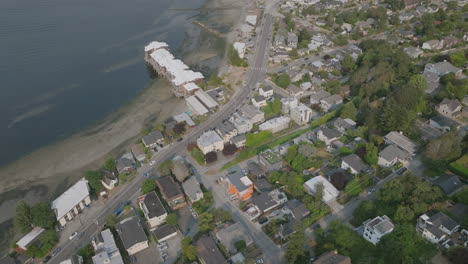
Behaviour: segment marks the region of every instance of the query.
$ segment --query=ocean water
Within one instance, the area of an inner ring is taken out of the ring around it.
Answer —
[[[198,12],[173,10],[178,8],[193,9],[202,6],[206,0],[16,0],[1,0],[0,5],[0,75],[2,83],[0,90],[0,166],[5,165],[36,149],[57,141],[94,124],[113,112],[136,96],[152,80],[143,60],[143,48],[149,41],[156,40],[169,42],[172,51],[181,45],[185,36],[184,32],[191,26],[191,21]]]

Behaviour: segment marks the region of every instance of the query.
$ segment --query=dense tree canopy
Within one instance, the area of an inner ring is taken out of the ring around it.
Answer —
[[[85,176],[85,177],[88,182],[88,184],[92,193],[97,194],[98,194],[103,190],[103,186],[101,181],[103,176],[102,172],[98,171],[88,170],[90,171],[86,171]]]
[[[424,155],[427,159],[431,160],[440,161],[450,161],[459,157],[461,154],[462,149],[461,148],[462,137],[460,135],[457,130],[453,129],[439,138],[431,140],[426,146],[424,150]]]
[[[142,183],[141,192],[142,194],[146,194],[148,193],[156,190],[157,186],[156,182],[152,179],[147,179]]]

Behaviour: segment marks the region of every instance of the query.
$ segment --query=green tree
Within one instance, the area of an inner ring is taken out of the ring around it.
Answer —
[[[344,118],[348,118],[354,120],[356,120],[357,116],[357,109],[354,104],[353,102],[349,102],[345,104],[341,110],[340,117]]]
[[[272,112],[275,114],[279,114],[281,113],[281,109],[282,105],[281,102],[279,98],[275,98],[272,103],[271,109],[272,107]]]
[[[424,155],[427,159],[435,161],[439,160],[442,161],[450,161],[458,158],[461,154],[462,149],[461,148],[462,137],[460,135],[457,130],[453,129],[452,130],[438,138],[431,140],[426,146],[424,150]]]
[[[191,261],[195,261],[197,259],[197,255],[196,248],[193,246],[192,241],[190,237],[185,237],[181,242],[182,256],[191,262]]]
[[[246,242],[243,240],[239,240],[235,242],[234,245],[237,251],[239,252],[243,251],[246,247]]]
[[[346,54],[343,59],[342,66],[342,68],[344,72],[353,72],[355,70],[356,66],[356,64],[352,56],[348,54]]]
[[[242,67],[246,67],[247,66],[247,62],[239,56],[238,52],[235,50],[232,44],[231,43],[228,47],[227,55],[229,63],[234,66]]]
[[[141,192],[142,194],[146,194],[150,192],[155,191],[157,187],[157,185],[155,181],[151,179],[147,179],[142,183]]]
[[[274,79],[275,85],[276,83],[279,87],[286,88],[291,82],[289,75],[287,73],[283,73],[279,75]]]
[[[174,165],[173,166],[173,161],[170,159],[167,160],[161,163],[160,164],[158,167],[158,171],[159,171],[161,175],[170,175]]]
[[[465,55],[465,51],[458,51],[460,52],[456,52],[450,55],[450,61],[454,66],[459,67],[463,67],[467,61]]]
[[[105,221],[105,225],[108,227],[113,227],[118,223],[118,219],[116,215],[114,214],[110,214],[106,216]]]
[[[87,244],[87,245],[81,248],[77,251],[77,255],[81,256],[83,259],[83,264],[93,264],[92,258],[95,254],[93,246],[91,244]]]
[[[167,224],[174,226],[176,226],[178,223],[178,218],[176,214],[175,213],[171,213],[167,215],[166,220]]]
[[[412,221],[415,216],[415,215],[413,211],[410,207],[401,205],[399,206],[398,206],[394,216],[393,219],[398,223],[403,223]]]
[[[23,201],[20,201],[16,206],[16,212],[14,220],[15,222],[15,226],[20,232],[24,233],[29,232],[32,228],[32,224],[31,209],[29,205]]]
[[[199,221],[198,225],[201,232],[206,232],[214,229],[215,226],[214,221],[214,216],[212,213],[208,212],[205,212],[199,215]]]
[[[116,168],[116,161],[111,157],[109,157],[105,162],[103,166],[106,170],[114,172]]]
[[[52,211],[50,203],[46,202],[40,202],[31,207],[31,212],[32,220],[34,225],[48,229],[52,229],[55,225],[56,219],[54,212]]]
[[[366,143],[366,153],[364,157],[364,159],[369,165],[373,165],[374,166],[377,164],[378,160],[378,150],[376,146],[372,143],[368,143],[367,145]]]
[[[85,178],[87,181],[92,193],[97,194],[98,194],[103,190],[103,186],[101,181],[103,176],[101,172],[100,171],[96,171],[90,170],[85,172]]]
[[[295,233],[291,235],[285,251],[285,257],[288,262],[292,264],[297,263],[303,263],[304,259],[307,255],[306,246],[306,237],[303,230],[301,228],[297,228],[300,229],[295,232]]]

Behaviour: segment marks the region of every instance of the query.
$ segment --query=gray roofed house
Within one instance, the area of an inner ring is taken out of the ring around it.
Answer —
[[[436,106],[436,109],[440,114],[452,117],[457,115],[457,113],[461,112],[462,108],[463,108],[460,102],[456,99],[452,100],[447,98],[444,98],[440,104]]]
[[[238,132],[234,125],[228,120],[225,120],[217,125],[215,129],[216,129],[216,131],[223,139],[224,143],[226,143],[230,141],[230,139],[237,135]]]
[[[321,99],[320,102],[320,106],[323,110],[323,111],[327,112],[336,108],[343,103],[343,98],[339,95],[335,94]]]
[[[450,175],[446,174],[448,175],[443,175],[438,177],[437,179],[433,181],[433,184],[438,186],[443,190],[445,194],[449,195],[453,194],[458,191],[461,190],[464,185],[456,175]]]
[[[429,120],[429,125],[433,127],[442,131],[446,132],[450,131],[452,127],[455,127],[456,129],[460,128],[461,124],[454,120],[445,116],[441,115],[437,115]]]
[[[115,228],[122,242],[124,247],[127,251],[130,256],[148,247],[148,239],[139,220],[140,219],[136,216],[125,218],[125,219],[116,224]]]
[[[431,94],[434,93],[439,86],[439,84],[440,78],[438,74],[433,72],[425,71],[423,74],[424,77],[426,81],[427,87],[426,92],[427,94]]]
[[[320,128],[317,133],[317,138],[322,141],[328,146],[331,145],[332,142],[339,139],[342,135],[341,132],[335,129],[331,129],[325,126],[324,126]]]
[[[264,176],[265,172],[266,172],[264,168],[259,164],[257,162],[251,161],[247,163],[248,170],[251,175],[255,177]]]
[[[416,47],[413,47],[412,46],[404,48],[404,52],[410,57],[413,58],[417,58],[423,54],[423,51]]]
[[[406,151],[412,155],[415,155],[418,147],[415,143],[401,133],[395,132],[397,131],[392,131],[387,134],[384,138],[385,142],[389,144],[393,144],[397,146]]]
[[[322,99],[330,96],[331,94],[328,92],[324,90],[320,91],[311,95],[310,98],[311,105],[312,104],[319,104]]]
[[[363,224],[364,228],[363,237],[370,242],[375,245],[380,241],[381,237],[387,234],[392,232],[394,228],[394,226],[389,218],[385,215],[381,217],[380,216],[374,217],[376,218],[366,220]]]
[[[128,173],[134,170],[136,166],[136,163],[131,153],[124,153],[120,158],[116,160],[116,168],[118,173],[120,174],[124,173]]]
[[[261,212],[265,213],[272,210],[276,208],[287,201],[287,199],[286,195],[282,192],[277,190],[274,190],[268,193],[262,193],[252,198],[252,202]]]
[[[295,48],[297,47],[298,41],[298,36],[296,34],[292,33],[288,33],[287,39],[287,43],[288,47]]]
[[[344,119],[340,117],[338,117],[331,122],[334,127],[341,132],[344,133],[349,129],[353,130],[356,126],[356,122],[348,118]]]
[[[237,148],[240,148],[245,147],[246,142],[246,138],[245,134],[241,134],[232,138],[230,142],[235,145],[236,145]]]
[[[159,131],[152,131],[147,135],[142,138],[142,141],[146,148],[153,148],[157,146],[157,144],[161,144],[164,142],[164,138],[161,132]]]
[[[192,203],[200,200],[204,197],[199,183],[196,178],[192,176],[182,183],[182,187],[185,193],[189,198]]]
[[[178,233],[177,229],[173,226],[168,224],[164,224],[164,225],[157,227],[153,232],[156,237],[159,243],[167,240],[177,235]]]
[[[398,147],[394,145],[387,145],[379,154],[378,161],[378,165],[386,167],[389,167],[394,165],[398,162],[404,163],[408,161],[411,157],[411,155],[405,151],[402,150]]]
[[[110,229],[106,229],[97,234],[92,241],[92,244],[94,248],[95,254],[92,258],[93,264],[124,264],[122,257],[119,250],[117,246],[113,235]]]
[[[296,221],[300,221],[309,215],[310,215],[311,211],[307,208],[305,204],[300,201],[296,199],[293,199],[286,202],[285,207],[289,209],[291,211],[292,215]]]
[[[342,158],[341,168],[345,170],[350,169],[350,170],[353,174],[357,174],[363,172],[368,172],[370,169],[370,167],[364,163],[358,155],[354,154],[351,154],[347,156]]]
[[[173,210],[176,210],[187,205],[183,192],[181,190],[179,185],[175,182],[171,176],[166,176],[158,179],[156,182],[164,199],[169,205]]]
[[[239,193],[247,190],[252,186],[250,185],[246,185],[241,179],[245,177],[240,170],[233,170],[228,173],[227,178],[231,184],[235,186],[235,187]]]
[[[222,254],[216,245],[215,241],[209,236],[205,235],[201,236],[196,243],[196,247],[197,255],[199,259],[202,264],[226,264],[227,262]]]
[[[438,212],[430,217],[425,214],[422,215],[418,218],[416,226],[416,230],[421,233],[421,235],[432,243],[442,243],[447,240],[447,237],[458,231],[461,226],[448,216],[442,212]]]
[[[137,161],[141,162],[145,161],[146,157],[146,155],[142,145],[140,144],[133,144],[131,147],[131,151]]]
[[[183,182],[183,181],[186,177],[190,176],[190,171],[185,161],[182,157],[178,156],[173,159],[173,165],[172,172],[176,178],[179,182]]]
[[[251,99],[253,105],[257,107],[259,107],[266,106],[267,102],[266,103],[266,98],[264,96],[258,95]]]
[[[241,223],[237,222],[221,229],[216,233],[216,237],[222,245],[224,245],[229,252],[233,253],[237,252],[235,246],[235,242],[242,240],[245,241],[246,245],[248,246],[253,243],[253,239],[249,233],[249,231],[244,228]]]
[[[351,259],[347,256],[345,256],[338,254],[336,250],[334,251],[327,252],[319,256],[313,263],[314,264],[351,264]]]
[[[140,207],[143,212],[148,223],[149,229],[153,229],[164,222],[167,216],[167,212],[164,206],[161,202],[155,191],[153,191],[139,198],[139,203]]]
[[[425,72],[432,72],[438,74],[440,77],[449,73],[453,73],[456,75],[458,75],[462,73],[462,69],[456,67],[446,61],[442,61],[444,62],[439,62],[434,64],[430,63],[426,64],[424,71]]]
[[[251,120],[251,122],[255,124],[264,121],[264,112],[259,110],[260,109],[252,105],[245,105],[240,109],[242,116],[243,116]]]
[[[256,180],[254,183],[253,182],[255,190],[258,192],[263,193],[272,191],[274,188],[274,186],[268,182],[265,178],[264,178]]]

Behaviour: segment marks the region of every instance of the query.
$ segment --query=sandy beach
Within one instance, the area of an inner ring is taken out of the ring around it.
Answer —
[[[98,169],[105,159],[111,156],[116,157],[128,149],[130,144],[137,141],[141,138],[141,132],[145,125],[163,121],[174,114],[185,111],[185,102],[174,97],[171,92],[169,83],[163,79],[157,78],[147,85],[140,94],[114,113],[97,124],[82,131],[70,137],[35,151],[4,167],[0,168],[0,176],[2,180],[0,187],[0,240],[5,241],[6,237],[11,238],[12,217],[16,203],[20,200],[25,200],[32,203],[42,200],[51,200],[84,175],[85,170]],[[210,73],[220,68],[224,58],[225,40],[211,35],[194,25],[192,29],[185,33],[185,39],[182,45],[175,53],[195,69]],[[206,12],[202,11],[196,19],[219,29],[229,31],[233,25],[237,24],[242,10],[242,2],[231,0],[209,0],[204,7],[213,8],[228,6],[233,8]]]

